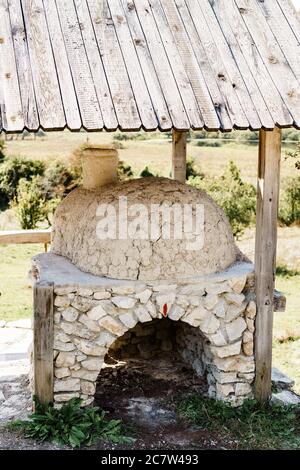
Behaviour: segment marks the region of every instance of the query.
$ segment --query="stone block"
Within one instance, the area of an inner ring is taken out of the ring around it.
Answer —
[[[57,357],[56,360],[56,367],[61,368],[73,366],[75,363],[75,355],[74,353],[66,352],[60,352]]]
[[[62,296],[58,295],[60,296],[56,296],[54,300],[54,305],[57,307],[66,308],[70,306],[70,299],[66,296]]]
[[[89,371],[96,371],[100,372],[104,362],[104,358],[102,357],[98,357],[100,358],[90,358],[81,362],[81,365],[86,369]]]
[[[247,325],[244,319],[240,317],[238,317],[238,318],[229,323],[227,323],[225,328],[226,330],[227,335],[230,342],[233,342],[242,337],[243,333],[246,329]]]
[[[107,313],[102,306],[103,305],[97,305],[89,311],[87,313],[87,317],[91,319],[91,320],[98,321],[102,318],[107,315]]]
[[[80,339],[74,338],[74,342],[79,350],[83,353],[88,356],[99,356],[103,357],[106,353],[107,349],[93,341],[87,341]]]
[[[149,301],[152,294],[152,291],[150,289],[146,289],[141,292],[138,293],[134,296],[141,302],[139,303],[145,304]]]
[[[99,321],[99,325],[101,326],[113,334],[117,336],[121,336],[127,331],[126,327],[122,324],[116,319],[109,316],[108,316],[101,318]]]
[[[80,390],[80,380],[75,378],[67,378],[69,379],[59,380],[55,380],[54,387],[54,391],[55,393],[60,392],[76,392]]]
[[[66,367],[58,368],[56,367],[54,370],[54,374],[57,379],[60,379],[68,377],[71,375],[70,369]]]
[[[212,347],[212,352],[216,357],[223,358],[239,355],[241,351],[241,341],[237,341],[237,342],[226,346],[220,347]]]
[[[111,299],[114,305],[119,308],[122,309],[128,310],[133,308],[136,304],[137,300],[133,298],[129,297],[116,296]]]
[[[90,318],[85,314],[82,314],[79,319],[79,322],[85,326],[89,330],[95,333],[99,333],[100,331],[100,327],[98,323]]]

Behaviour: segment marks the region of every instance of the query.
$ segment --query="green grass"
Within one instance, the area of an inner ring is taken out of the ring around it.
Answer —
[[[237,409],[233,409],[228,404],[201,396],[197,395],[191,395],[182,399],[178,406],[179,413],[200,428],[217,432],[220,438],[225,438],[231,442],[234,448],[239,449],[263,449],[267,450],[284,449],[298,449],[300,445],[300,406],[296,407],[288,407],[265,405],[261,405],[254,401],[246,401],[243,406]]]
[[[1,294],[0,299],[0,320],[10,321],[30,317],[32,313],[32,291],[28,275],[31,266],[30,259],[36,254],[43,251],[43,245],[14,245],[8,246],[4,245],[0,245],[0,290]]]

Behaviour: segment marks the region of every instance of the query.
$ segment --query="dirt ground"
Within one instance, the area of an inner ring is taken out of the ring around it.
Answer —
[[[122,419],[123,423],[135,440],[132,445],[116,445],[104,442],[100,442],[91,448],[97,450],[143,449],[148,450],[180,450],[213,449],[235,449],[235,443],[229,436],[219,435],[205,429],[197,429],[179,416],[176,409],[179,398],[190,392],[205,393],[207,384],[182,362],[172,357],[164,357],[150,360],[129,360],[122,362],[115,361],[103,370],[99,378],[95,400],[97,405],[106,411],[109,419]],[[8,431],[2,428],[0,432],[0,450],[16,449],[21,450],[36,450],[40,449],[51,450],[60,448],[50,443],[40,443],[26,439],[17,432]]]

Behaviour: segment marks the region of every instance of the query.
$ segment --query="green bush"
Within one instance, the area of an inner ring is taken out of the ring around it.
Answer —
[[[235,163],[231,161],[222,176],[218,177],[193,177],[188,180],[189,184],[205,191],[222,207],[231,224],[234,236],[238,238],[244,231],[254,220],[256,208],[256,188],[251,184],[244,182],[241,177],[241,173]]]
[[[5,157],[4,151],[5,149],[5,142],[2,140],[0,140],[0,163],[2,163]]]
[[[121,421],[117,420],[106,420],[106,413],[95,407],[81,408],[82,401],[76,398],[63,405],[60,409],[55,409],[52,405],[43,406],[36,401],[36,412],[29,416],[28,421],[16,421],[9,425],[10,429],[21,429],[27,438],[33,438],[42,442],[46,441],[50,441],[60,445],[66,445],[75,448],[79,448],[85,445],[89,446],[101,439],[114,443],[125,444],[133,443],[133,439],[124,435]]]
[[[186,177],[187,181],[190,177],[199,177],[204,178],[204,174],[201,171],[197,165],[194,158],[190,157],[187,158],[186,171]]]
[[[77,167],[72,168],[66,165],[62,162],[56,162],[49,166],[45,171],[44,176],[40,178],[39,185],[44,197],[48,200],[60,198],[61,199],[66,196],[74,189],[80,184],[81,178],[81,170]]]
[[[284,182],[281,194],[279,212],[279,219],[282,224],[289,226],[294,223],[300,223],[300,176],[293,177],[287,178]]]
[[[155,175],[152,171],[152,169],[151,171],[147,165],[142,171],[140,174],[140,177],[144,178],[149,177],[153,177],[157,176],[157,174]]]
[[[6,158],[0,165],[0,191],[1,209],[5,209],[8,208],[10,201],[15,199],[19,182],[22,178],[30,182],[35,176],[40,176],[44,175],[45,169],[45,165],[42,161],[36,160],[31,160],[16,157],[12,158]]]
[[[29,181],[21,179],[18,186],[17,193],[13,206],[14,206],[22,229],[27,230],[36,229],[39,223],[44,221],[48,216],[49,206],[40,189],[36,179]]]
[[[132,179],[134,175],[133,171],[130,165],[129,165],[122,161],[119,161],[118,170],[118,176],[121,181]]]

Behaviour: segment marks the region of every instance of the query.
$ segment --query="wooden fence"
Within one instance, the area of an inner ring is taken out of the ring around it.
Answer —
[[[46,230],[32,230],[10,231],[0,231],[0,244],[40,244],[38,243],[44,244],[45,250],[47,253],[48,249],[48,245],[51,244],[51,229]]]

